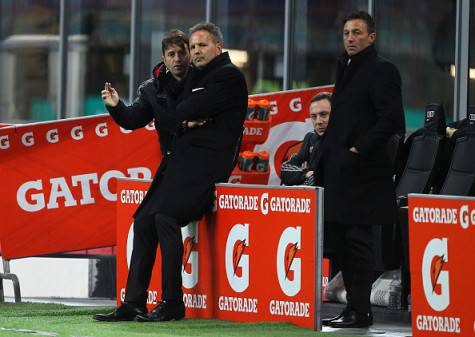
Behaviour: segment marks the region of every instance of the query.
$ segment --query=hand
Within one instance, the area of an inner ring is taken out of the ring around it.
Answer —
[[[307,171],[305,175],[306,180],[307,179],[314,175],[314,171]]]
[[[453,135],[456,130],[457,132],[457,129],[449,127],[446,127],[446,137],[451,138]]]
[[[192,128],[201,126],[205,124],[206,124],[207,120],[196,120],[192,121],[183,121],[183,126],[187,127],[188,128]]]
[[[359,154],[359,152],[354,146],[350,148],[349,151],[350,151],[356,154]]]
[[[117,91],[113,88],[109,82],[106,82],[105,85],[104,90],[101,91],[101,96],[103,101],[105,105],[112,107],[118,106],[117,105],[119,101],[119,95]]]

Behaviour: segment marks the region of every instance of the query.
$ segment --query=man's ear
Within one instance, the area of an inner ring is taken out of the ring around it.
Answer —
[[[219,43],[216,43],[216,47],[218,50],[218,54],[221,54],[223,51],[223,44],[221,42],[217,42]]]
[[[369,37],[372,44],[374,44],[374,43],[376,39],[376,32],[373,32],[369,34]]]

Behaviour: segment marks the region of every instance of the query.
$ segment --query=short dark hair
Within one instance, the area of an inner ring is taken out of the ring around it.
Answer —
[[[203,22],[195,25],[189,29],[189,31],[190,37],[194,32],[201,31],[207,31],[211,36],[214,43],[223,43],[223,36],[219,27],[213,23],[211,22]]]
[[[348,15],[344,18],[342,24],[343,28],[347,21],[359,19],[363,20],[366,24],[367,25],[368,33],[372,33],[375,32],[376,26],[375,28],[375,23],[373,17],[368,13],[364,11],[354,11]]]
[[[188,38],[185,33],[180,30],[176,29],[172,29],[165,34],[165,36],[162,41],[162,53],[164,56],[166,49],[167,49],[172,45],[176,45],[184,49],[189,49],[189,42]]]
[[[327,99],[331,104],[331,98],[332,94],[329,92],[320,92],[313,96],[310,101],[310,105],[315,102],[316,102]]]

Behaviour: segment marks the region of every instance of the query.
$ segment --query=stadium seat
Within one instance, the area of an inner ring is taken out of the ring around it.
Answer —
[[[446,195],[472,196],[475,195],[475,106],[471,106],[469,110],[469,123],[463,135],[454,140],[455,146],[453,151],[451,163],[445,180],[439,194]]]
[[[424,127],[416,132],[413,136],[408,138],[404,145],[408,154],[402,174],[397,181],[396,193],[399,209],[398,223],[391,226],[384,226],[382,231],[383,241],[383,260],[387,269],[394,269],[401,265],[403,291],[402,298],[403,307],[407,307],[407,296],[409,292],[409,258],[407,207],[407,194],[412,193],[437,193],[445,176],[447,165],[442,164],[446,159],[445,116],[443,108],[440,104],[430,104],[426,106]]]

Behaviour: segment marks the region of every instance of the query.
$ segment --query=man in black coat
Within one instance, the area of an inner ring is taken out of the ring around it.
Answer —
[[[327,127],[330,115],[331,107],[331,94],[326,92],[317,93],[310,101],[309,112],[311,122],[314,130],[306,134],[303,141],[299,152],[283,163],[281,169],[281,178],[282,184],[290,186],[295,185],[304,185],[313,186],[315,183],[315,173],[312,168],[317,156],[321,141]]]
[[[321,182],[325,189],[325,226],[329,226],[331,241],[337,243],[337,259],[341,267],[347,294],[347,307],[341,314],[335,317],[323,320],[323,324],[338,328],[369,327],[372,323],[370,296],[374,273],[374,258],[372,236],[372,224],[393,224],[397,217],[395,193],[392,178],[392,168],[387,149],[388,138],[404,128],[404,116],[401,94],[401,80],[397,68],[390,62],[378,56],[374,44],[376,37],[374,21],[367,12],[355,12],[343,20],[343,41],[346,52],[338,62],[336,83],[332,99],[332,114],[322,144],[322,154],[319,160]]]
[[[171,92],[159,92],[149,96],[147,110],[151,110],[160,136],[161,147],[164,157],[147,194],[134,216],[134,244],[127,283],[124,304],[109,314],[95,316],[96,320],[111,321],[131,320],[146,321],[162,321],[182,319],[185,315],[182,289],[181,266],[183,251],[181,227],[193,220],[198,220],[210,207],[213,197],[215,183],[226,182],[233,168],[240,143],[247,104],[247,88],[243,75],[231,62],[227,53],[222,53],[222,36],[218,27],[209,23],[196,25],[190,29],[190,48],[194,67],[190,68],[185,81],[172,81]],[[149,313],[144,309],[158,242],[160,246],[162,259],[162,301]],[[138,126],[144,124],[133,110],[129,110],[127,118]],[[129,109],[109,110],[116,121],[120,124],[121,113]],[[172,56],[177,60],[181,54],[177,49]],[[166,144],[161,143],[164,131]],[[166,61],[167,50],[163,50]]]

